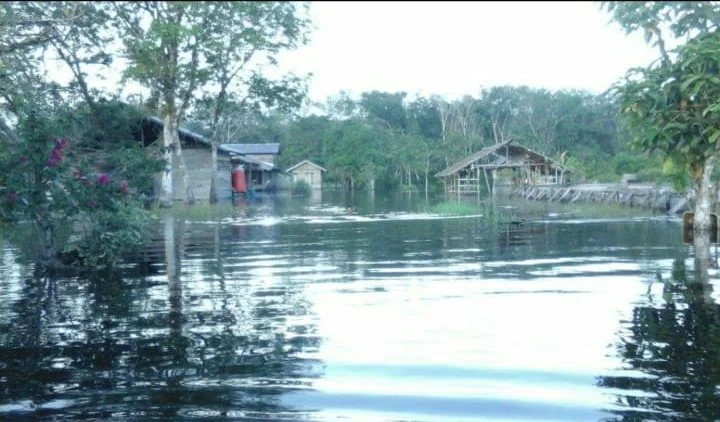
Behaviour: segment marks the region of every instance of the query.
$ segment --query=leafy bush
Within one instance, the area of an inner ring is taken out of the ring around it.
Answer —
[[[109,267],[114,265],[121,254],[140,244],[143,240],[148,218],[137,198],[137,191],[127,178],[135,180],[145,174],[132,165],[118,168],[111,173],[103,173],[96,168],[93,155],[77,148],[69,139],[51,136],[59,129],[55,121],[45,117],[31,114],[19,124],[21,141],[10,146],[0,158],[0,173],[4,174],[0,189],[0,215],[3,221],[10,222],[28,221],[34,224],[41,246],[41,262],[48,265],[57,264],[62,255],[66,263],[94,267]],[[61,240],[60,232],[63,227],[71,227],[71,236]],[[122,149],[115,154],[123,154]]]
[[[628,173],[637,173],[648,167],[649,160],[646,156],[629,153],[630,152],[620,151],[612,160],[612,164],[616,175],[620,175]]]

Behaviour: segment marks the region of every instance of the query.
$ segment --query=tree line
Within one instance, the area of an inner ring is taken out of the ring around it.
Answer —
[[[611,96],[580,91],[551,91],[523,86],[500,86],[484,89],[477,95],[450,100],[437,96],[412,98],[405,92],[364,92],[356,99],[343,92],[319,105],[320,112],[304,116],[280,112],[237,115],[237,119],[231,122],[234,142],[280,142],[284,149],[278,160],[281,166],[288,167],[307,158],[329,170],[326,177],[330,182],[349,188],[415,189],[426,190],[438,185],[433,175],[460,159],[485,147],[503,142],[511,139],[574,168],[583,178],[599,180],[616,180],[622,173],[639,171],[646,166],[647,159],[630,154],[617,119],[618,105]],[[189,123],[194,130],[210,133],[203,119],[190,116]]]

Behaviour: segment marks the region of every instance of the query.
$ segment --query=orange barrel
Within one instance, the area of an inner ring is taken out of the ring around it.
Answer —
[[[247,190],[246,185],[245,174],[243,165],[239,164],[235,164],[231,170],[231,181],[232,185],[233,193],[246,193]]]

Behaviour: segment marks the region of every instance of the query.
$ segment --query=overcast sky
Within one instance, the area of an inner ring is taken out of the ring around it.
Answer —
[[[600,2],[315,2],[310,6],[314,28],[309,45],[281,56],[281,67],[300,73],[313,72],[309,93],[312,100],[322,101],[344,89],[354,96],[366,91],[377,90],[425,95],[439,94],[451,99],[467,94],[475,96],[484,87],[508,84],[551,89],[583,89],[595,93],[603,92],[634,66],[646,66],[657,57],[657,52],[645,44],[641,34],[626,35],[617,25],[609,23],[610,15],[600,10]]]

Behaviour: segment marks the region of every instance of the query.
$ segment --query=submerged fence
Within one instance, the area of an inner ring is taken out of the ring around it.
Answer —
[[[677,193],[670,189],[644,185],[602,185],[591,184],[587,185],[563,186],[552,185],[540,186],[510,187],[509,195],[516,198],[520,197],[527,200],[572,203],[578,202],[593,203],[615,204],[629,207],[649,209],[670,214],[677,214],[689,210],[688,199],[684,194]]]

